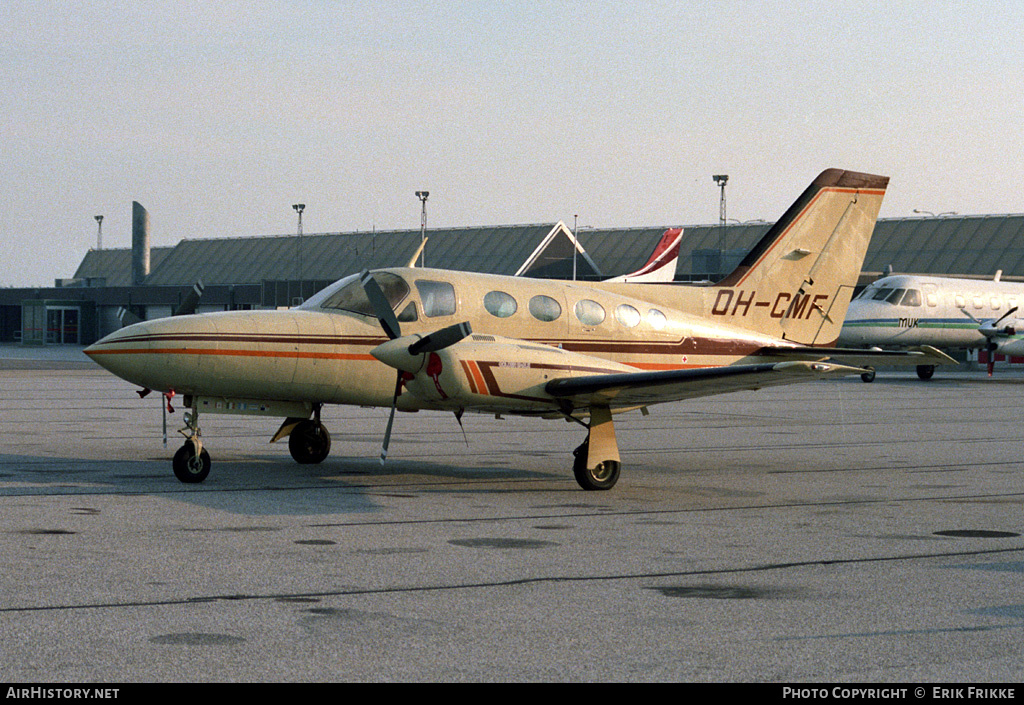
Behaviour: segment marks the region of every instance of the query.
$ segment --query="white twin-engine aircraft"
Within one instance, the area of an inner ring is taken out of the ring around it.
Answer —
[[[118,377],[148,389],[185,397],[185,444],[174,454],[173,471],[182,482],[200,482],[209,474],[210,458],[200,434],[199,419],[204,412],[270,415],[286,418],[272,441],[288,436],[291,455],[300,463],[321,463],[330,451],[330,437],[319,416],[324,403],[390,407],[380,461],[386,457],[395,411],[440,410],[529,416],[576,421],[587,429],[586,439],[574,452],[574,476],[585,490],[608,490],[619,480],[620,458],[612,415],[664,402],[864,372],[869,360],[927,360],[942,354],[932,350],[892,352],[834,349],[889,178],[840,170],[823,171],[730,275],[711,287],[613,281],[590,283],[532,279],[410,267],[367,271],[340,280],[297,307],[282,311],[238,311],[179,316],[136,323],[105,337],[84,352]]]
[[[864,289],[851,303],[839,340],[841,345],[895,347],[929,345],[941,349],[982,349],[988,352],[988,375],[992,376],[996,353],[1011,356],[1024,355],[1024,319],[1015,315],[1024,301],[1024,284],[1000,281],[1001,271],[993,279],[987,280],[918,275],[892,275],[881,278]],[[917,372],[920,379],[930,379],[935,372],[932,365],[919,365]],[[872,372],[863,378],[867,383],[875,378]]]

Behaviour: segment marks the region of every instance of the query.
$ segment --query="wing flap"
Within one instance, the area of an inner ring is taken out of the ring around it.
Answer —
[[[744,390],[754,390],[765,387],[847,375],[862,374],[865,369],[829,363],[802,360],[771,363],[694,369],[597,375],[553,380],[546,385],[545,390],[554,397],[571,402],[575,408],[597,404],[613,407],[640,406],[674,401]]]

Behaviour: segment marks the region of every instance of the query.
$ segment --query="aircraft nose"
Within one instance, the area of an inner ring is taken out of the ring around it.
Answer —
[[[95,343],[85,348],[83,352],[95,362],[117,376],[128,381],[139,383],[136,379],[142,356],[150,349],[152,343],[147,340],[150,326],[148,322],[139,322],[120,329],[109,334]]]

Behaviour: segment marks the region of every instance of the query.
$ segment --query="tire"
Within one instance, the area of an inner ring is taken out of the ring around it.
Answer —
[[[574,458],[573,469],[576,480],[582,489],[589,491],[602,491],[609,490],[615,486],[620,475],[621,463],[617,461],[607,460],[599,463],[597,467],[592,469],[587,469],[588,443],[585,442],[574,451]]]
[[[921,380],[928,380],[932,378],[934,374],[935,370],[935,366],[931,365],[920,365],[916,367],[916,371],[918,376]]]
[[[865,369],[869,370],[861,375],[862,381],[866,383],[870,383],[875,380],[876,372],[872,367],[868,366]]]
[[[174,455],[172,465],[175,476],[182,482],[188,484],[204,482],[210,471],[211,461],[208,452],[203,448],[197,458],[195,451],[195,446],[187,441]]]
[[[331,447],[331,438],[326,428],[312,420],[304,420],[294,428],[289,436],[289,450],[294,460],[301,464],[317,464],[321,462],[329,455]]]

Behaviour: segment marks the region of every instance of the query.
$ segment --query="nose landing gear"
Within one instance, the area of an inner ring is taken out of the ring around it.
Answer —
[[[183,414],[186,426],[178,431],[186,438],[184,445],[173,456],[172,465],[175,476],[183,483],[199,483],[206,479],[210,471],[211,462],[209,454],[202,446],[201,434],[198,424],[198,412],[194,409]]]

